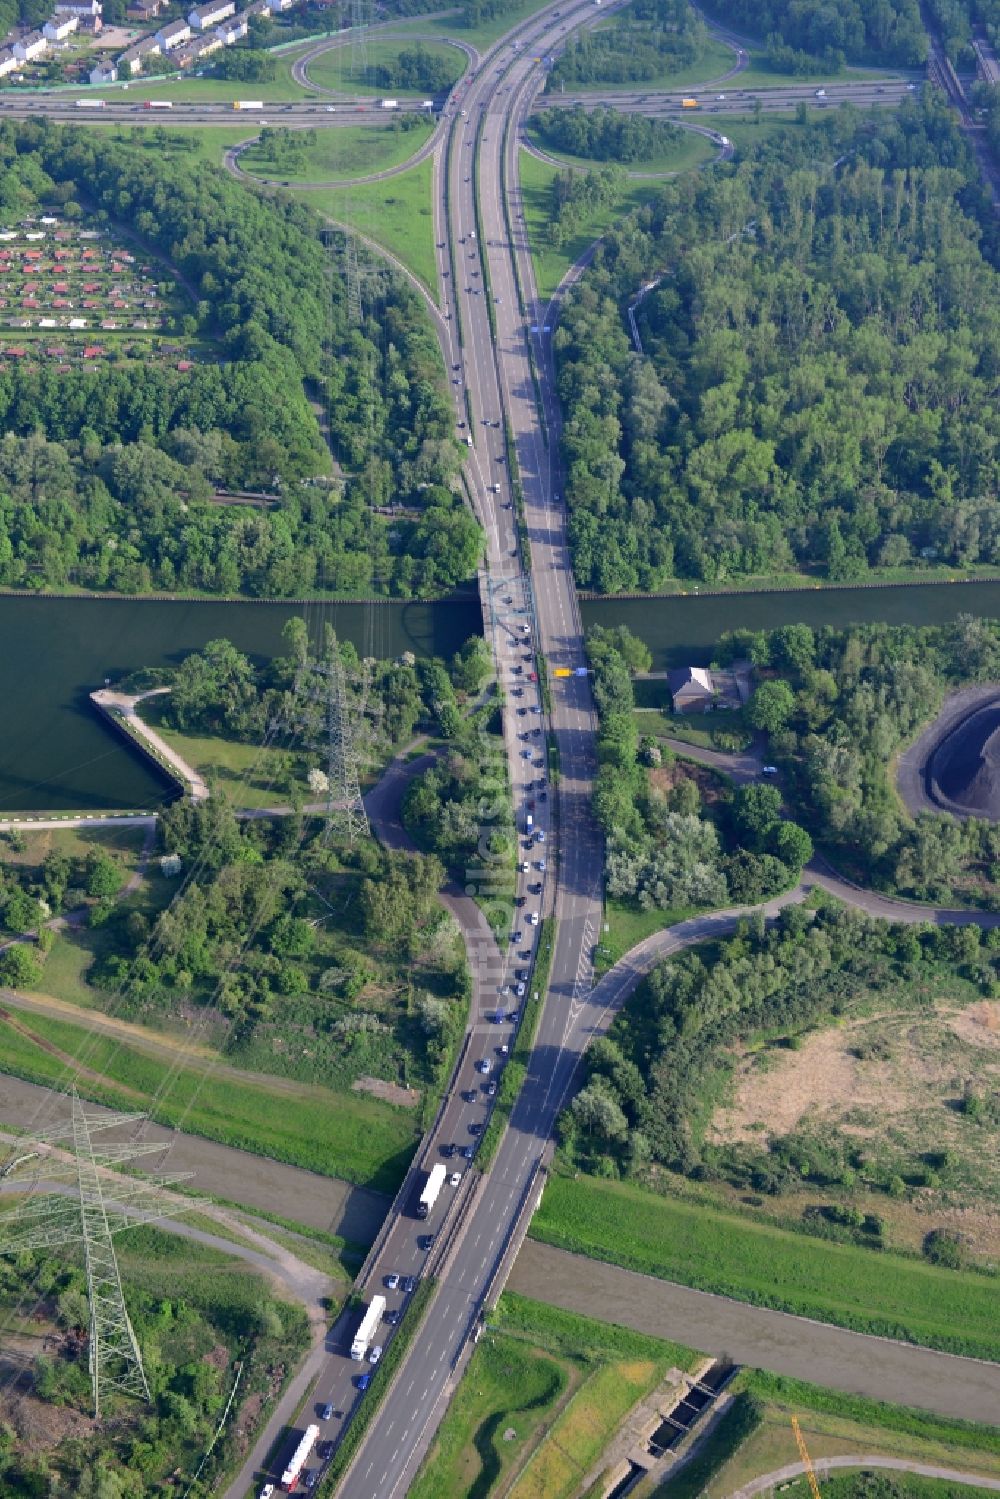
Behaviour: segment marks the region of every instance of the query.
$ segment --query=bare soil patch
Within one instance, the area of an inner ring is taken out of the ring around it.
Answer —
[[[384,1101],[397,1106],[411,1108],[419,1103],[421,1095],[420,1091],[384,1080],[365,1076],[353,1081],[352,1090],[367,1092]]]

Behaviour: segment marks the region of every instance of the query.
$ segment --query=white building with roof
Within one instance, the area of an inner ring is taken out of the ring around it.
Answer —
[[[188,22],[194,32],[206,32],[234,14],[236,9],[235,0],[210,0],[205,4],[194,8],[188,15]]]

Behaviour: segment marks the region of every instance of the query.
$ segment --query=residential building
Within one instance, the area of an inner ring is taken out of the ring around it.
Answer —
[[[44,55],[49,49],[49,43],[41,32],[30,32],[14,43],[12,49],[14,55],[21,63],[31,61]]]
[[[155,34],[164,54],[191,38],[191,28],[185,20],[179,19],[166,24]]]
[[[272,8],[270,0],[251,0],[251,3],[243,10],[243,15],[249,19],[255,17],[261,17],[266,18],[270,16]]]
[[[165,0],[131,0],[126,11],[127,19],[143,23],[147,23],[156,18],[164,6]]]
[[[159,55],[161,50],[160,44],[154,35],[141,39],[119,56],[118,61],[119,73],[134,76],[141,73],[145,60],[152,56]]]
[[[673,700],[674,712],[681,713],[701,709],[713,704],[716,692],[711,673],[707,668],[689,667],[668,672],[668,686]]]
[[[191,10],[188,16],[189,24],[194,32],[203,33],[216,26],[221,22],[234,14],[236,9],[235,0],[208,0],[208,2]]]
[[[76,15],[56,15],[43,26],[43,35],[49,42],[61,42],[79,28],[80,17]]]
[[[89,81],[93,86],[117,82],[119,76],[117,67],[113,62],[105,61],[95,66],[89,73]]]
[[[19,69],[21,65],[20,61],[10,49],[3,49],[0,53],[0,77],[4,77]]]
[[[217,28],[215,34],[220,40],[224,46],[230,46],[248,34],[248,21],[244,15],[234,17]]]
[[[102,0],[57,0],[54,9],[56,14],[74,14],[81,18],[81,24],[88,18],[93,19],[102,16]]]

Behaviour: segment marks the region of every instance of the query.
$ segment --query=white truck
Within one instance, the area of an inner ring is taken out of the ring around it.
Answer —
[[[381,1322],[386,1306],[386,1298],[381,1295],[376,1295],[366,1310],[351,1345],[351,1359],[357,1361],[363,1360]]]
[[[87,109],[101,109],[107,107],[107,101],[103,98],[98,99],[80,99],[76,100],[76,107]]]
[[[385,98],[380,101],[380,106],[384,109],[394,109],[398,108],[398,100],[394,99]]]
[[[446,1178],[447,1170],[446,1166],[439,1162],[432,1167],[425,1185],[418,1201],[417,1210],[417,1217],[425,1220],[435,1203]]]
[[[264,109],[264,100],[235,100],[233,104],[233,109],[237,111],[259,111]]]
[[[287,1493],[295,1490],[300,1474],[319,1435],[319,1425],[312,1424],[307,1427],[295,1449],[281,1477],[281,1486]]]

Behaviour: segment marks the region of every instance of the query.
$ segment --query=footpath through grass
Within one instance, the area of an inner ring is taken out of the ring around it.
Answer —
[[[575,235],[558,251],[548,247],[548,228],[550,221],[551,186],[561,169],[541,161],[523,149],[519,155],[519,168],[525,223],[529,236],[539,295],[545,300],[551,296],[564,275],[594,241],[632,209],[655,195],[658,189],[656,182],[630,182],[618,200],[599,209],[581,223]]]
[[[412,129],[397,130],[389,126],[347,126],[317,130],[315,144],[304,147],[301,159],[290,169],[278,161],[271,160],[258,146],[252,146],[240,155],[240,166],[249,173],[288,184],[332,181],[364,176],[398,167],[410,159],[424,144],[434,128],[432,121],[422,118]]]
[[[660,1196],[631,1184],[581,1176],[571,1179],[553,1175],[546,1186],[541,1208],[532,1221],[531,1235],[563,1248],[681,1284],[874,1334],[990,1360],[1000,1359],[1000,1321],[996,1313],[999,1285],[997,1278],[968,1271],[953,1271],[896,1255],[822,1240],[712,1209]]]
[[[434,231],[431,193],[432,185],[432,162],[429,158],[416,166],[386,181],[353,186],[344,190],[296,191],[300,200],[339,223],[348,222],[360,233],[382,245],[396,256],[414,273],[437,300]]]
[[[250,1075],[244,1080],[212,1073],[210,1059],[201,1065],[180,1065],[182,1050],[175,1061],[149,1055],[140,1049],[70,1022],[19,1011],[12,1023],[0,1019],[0,1054],[3,1071],[48,1086],[65,1087],[77,1062],[86,1070],[74,1079],[81,1095],[116,1108],[147,1108],[153,1120],[245,1150],[390,1193],[398,1188],[417,1144],[417,1121],[414,1112],[397,1108],[362,1093],[340,1092],[288,1081],[273,1087]]]
[[[410,1499],[480,1499],[488,1493],[509,1492],[522,1499],[561,1499],[577,1491],[580,1478],[599,1456],[631,1406],[660,1382],[670,1367],[690,1368],[697,1355],[679,1346],[505,1292],[493,1314],[410,1493]]]

